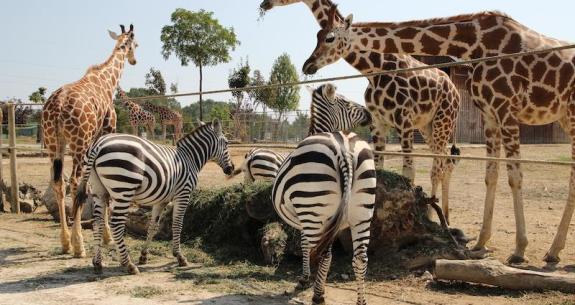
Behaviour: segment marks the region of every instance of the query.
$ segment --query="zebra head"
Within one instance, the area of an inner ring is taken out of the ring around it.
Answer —
[[[211,123],[207,124],[201,123],[209,126],[206,126],[210,132],[210,138],[213,145],[210,158],[218,164],[223,170],[226,175],[231,175],[234,170],[234,165],[231,159],[228,148],[228,141],[223,133],[221,124],[218,119],[214,119]]]
[[[308,87],[312,95],[310,128],[309,135],[315,134],[321,132],[326,132],[345,131],[350,130],[358,126],[366,126],[372,123],[372,119],[371,115],[365,107],[354,102],[341,95],[336,94],[336,86],[330,83],[321,86],[315,89]]]

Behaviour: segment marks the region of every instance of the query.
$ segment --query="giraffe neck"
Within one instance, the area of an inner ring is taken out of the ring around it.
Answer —
[[[120,79],[123,71],[127,53],[126,48],[115,47],[115,49],[105,62],[99,65],[93,66],[89,69],[84,78],[88,79],[89,82],[106,90],[108,90],[111,100],[113,97],[113,93],[118,85]]]
[[[470,59],[493,55],[514,53],[549,46],[556,46],[560,41],[545,37],[527,28],[504,14],[496,12],[484,12],[476,14],[464,15],[445,18],[395,23],[355,23],[351,29],[349,38],[352,50],[370,50],[385,53],[416,55],[445,56],[451,56],[463,59]]]
[[[334,4],[331,0],[305,0],[304,3],[308,6],[321,28],[323,29],[327,27],[329,18],[329,13]],[[343,20],[343,18],[338,10],[336,10],[335,22],[339,22]]]

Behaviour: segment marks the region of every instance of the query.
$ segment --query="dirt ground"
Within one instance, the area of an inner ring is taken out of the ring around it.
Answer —
[[[128,277],[118,266],[115,255],[111,250],[105,257],[104,275],[97,276],[92,273],[91,258],[75,259],[59,253],[58,227],[40,208],[37,214],[20,216],[0,213],[0,304],[270,304],[310,304],[312,291],[294,292],[295,279],[300,270],[298,263],[276,268],[259,266],[246,262],[238,262],[222,265],[200,254],[190,244],[183,247],[192,265],[186,268],[177,268],[167,242],[155,242],[150,264],[141,268],[142,274]],[[436,282],[411,274],[387,274],[383,270],[370,271],[366,290],[369,304],[575,304],[575,296],[554,292],[519,292],[459,283]],[[523,191],[529,243],[527,254],[532,268],[540,268],[544,265],[541,260],[551,243],[564,207],[568,189],[569,166],[523,165],[524,178]],[[453,174],[450,199],[451,224],[472,237],[477,236],[481,224],[484,196],[484,163],[480,161],[461,161]],[[513,251],[515,229],[512,203],[505,168],[502,164],[497,194],[492,238],[489,245],[494,258],[503,260]],[[48,181],[49,166],[47,158],[18,158],[18,179],[45,189]],[[346,274],[338,274],[337,270],[330,274],[326,296],[326,304],[355,304],[355,287]],[[523,158],[554,160],[570,160],[570,149],[569,145],[522,145]],[[200,174],[200,187],[212,187],[241,181],[241,176],[227,181],[215,163],[209,163]],[[575,239],[575,223],[571,223],[566,248],[562,251],[559,272],[575,274]],[[430,192],[429,170],[431,159],[416,159],[416,183]],[[469,145],[462,148],[463,155],[485,156],[484,147]],[[137,251],[141,246],[142,240],[128,238],[133,260],[137,258]],[[398,171],[401,167],[401,158],[387,158],[385,167]],[[234,162],[239,166],[247,149],[233,149]],[[84,232],[88,253],[91,253],[91,232]],[[4,179],[9,181],[7,161],[3,160]],[[68,173],[71,161],[64,163]],[[398,149],[393,145],[390,150]]]

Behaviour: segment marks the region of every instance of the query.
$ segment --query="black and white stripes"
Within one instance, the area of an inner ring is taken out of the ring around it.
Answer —
[[[332,83],[328,83],[315,88],[307,87],[312,96],[311,111],[311,121],[308,135],[316,134],[320,132],[347,131],[357,126],[365,126],[371,124],[372,119],[370,113],[365,107],[358,104],[341,95],[335,93],[337,88]]]
[[[279,169],[285,158],[285,157],[268,149],[260,148],[253,148],[246,154],[243,162],[240,168],[236,169],[233,174],[234,176],[242,172],[244,173],[244,183],[250,183],[256,180],[274,180]]]
[[[138,273],[138,269],[130,260],[123,238],[127,212],[130,203],[153,206],[151,222],[149,226],[147,242],[142,252],[139,263],[145,263],[148,243],[157,231],[159,214],[170,200],[174,203],[172,228],[173,232],[173,253],[178,259],[180,266],[187,265],[187,261],[180,251],[180,236],[183,216],[189,201],[191,191],[196,187],[199,172],[207,161],[214,159],[227,175],[233,173],[233,167],[227,147],[227,141],[222,133],[220,124],[217,120],[212,123],[201,126],[178,141],[176,147],[158,145],[146,140],[131,135],[121,134],[111,134],[103,136],[96,141],[87,152],[84,164],[84,174],[75,204],[79,204],[86,191],[86,184],[89,179],[95,199],[94,218],[94,237],[96,245],[93,261],[97,273],[102,271],[100,244],[102,233],[102,220],[108,199],[111,199],[111,216],[110,223],[122,265],[127,266],[130,273]]]
[[[314,285],[313,304],[322,304],[327,275],[331,261],[331,245],[341,230],[350,226],[354,251],[353,266],[358,286],[358,295],[357,304],[366,304],[364,296],[364,278],[367,266],[367,248],[369,243],[371,222],[375,201],[376,174],[372,150],[367,142],[363,141],[354,133],[336,131],[343,127],[349,129],[361,124],[369,124],[371,117],[364,107],[348,101],[344,97],[335,98],[335,87],[329,84],[320,87],[313,92],[311,125],[310,130],[311,135],[302,141],[281,166],[275,181],[272,193],[272,198],[275,210],[287,224],[302,231],[303,274],[299,285],[306,286],[310,275],[310,261],[319,258],[319,265]]]

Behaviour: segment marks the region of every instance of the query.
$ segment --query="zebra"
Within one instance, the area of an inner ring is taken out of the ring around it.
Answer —
[[[342,95],[336,93],[337,87],[331,83],[327,83],[316,88],[310,86],[306,86],[307,90],[311,93],[312,99],[310,108],[311,112],[310,125],[308,135],[324,132],[343,131],[350,130],[357,126],[367,126],[372,124],[372,118],[367,108],[352,101]]]
[[[244,183],[251,183],[257,180],[271,180],[275,179],[277,173],[285,158],[285,157],[271,150],[262,148],[253,148],[245,154],[244,160],[240,168],[236,169],[229,177],[233,177],[243,172],[244,174]]]
[[[352,263],[357,283],[357,304],[366,304],[364,293],[364,279],[367,268],[367,251],[370,235],[370,228],[375,202],[376,175],[373,152],[369,144],[353,132],[335,131],[339,127],[351,128],[371,123],[371,117],[364,107],[335,95],[335,86],[327,84],[318,88],[313,91],[310,133],[286,159],[280,168],[273,185],[272,198],[274,208],[279,216],[289,225],[301,231],[301,239],[303,258],[303,273],[299,280],[298,288],[304,288],[309,284],[310,272],[310,261],[320,260],[314,284],[313,304],[324,304],[325,283],[332,257],[331,246],[341,230],[350,226],[354,252]]]
[[[92,262],[96,273],[102,273],[102,256],[100,246],[103,213],[107,201],[111,198],[110,211],[110,224],[122,266],[127,267],[129,274],[138,274],[139,270],[131,261],[124,240],[126,216],[130,203],[152,206],[152,214],[145,245],[141,252],[140,264],[146,264],[149,244],[157,231],[160,213],[169,202],[173,200],[172,249],[180,267],[189,264],[180,251],[180,236],[184,214],[189,202],[192,190],[196,187],[199,173],[206,162],[213,158],[228,176],[235,170],[229,154],[227,140],[223,134],[220,122],[216,119],[212,122],[200,126],[179,140],[175,147],[155,144],[147,140],[129,134],[110,134],[100,137],[88,150],[84,158],[83,175],[74,204],[75,212],[86,197],[88,179],[94,195],[94,233],[95,251]]]

